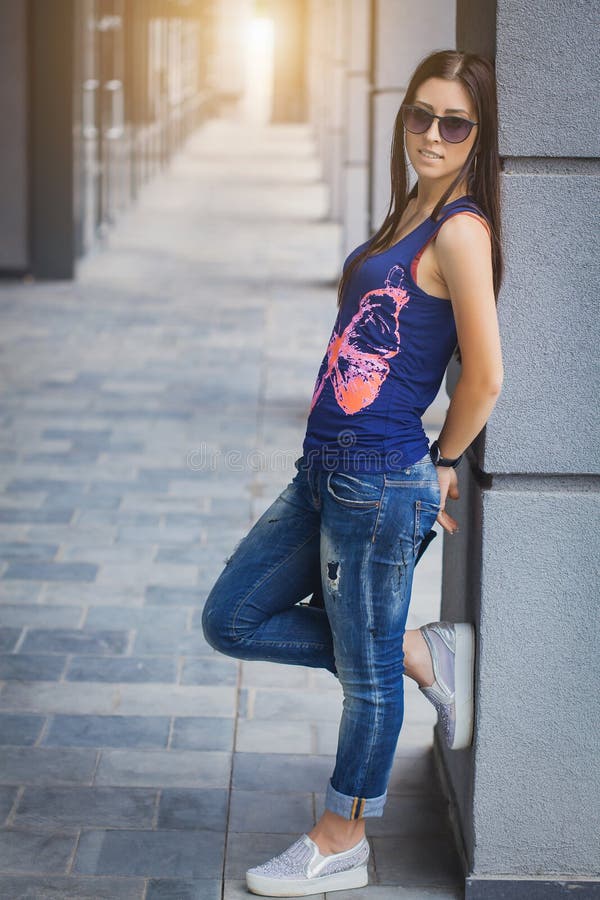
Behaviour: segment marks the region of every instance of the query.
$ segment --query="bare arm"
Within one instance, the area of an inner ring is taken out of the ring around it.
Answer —
[[[503,379],[503,369],[498,321],[493,288],[493,276],[490,237],[485,227],[471,216],[457,214],[444,223],[436,239],[436,258],[440,273],[446,284],[451,298],[462,362],[462,371],[454,391],[438,441],[443,455],[452,458],[459,456],[480,432],[488,419],[500,393]],[[458,493],[456,473],[453,469],[437,467],[442,493],[442,510],[448,493],[456,500]],[[439,519],[447,530],[454,531],[445,522],[455,522],[445,512],[445,520]]]

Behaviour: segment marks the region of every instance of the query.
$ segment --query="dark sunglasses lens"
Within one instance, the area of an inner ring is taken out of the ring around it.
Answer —
[[[408,107],[403,109],[403,121],[405,126],[410,132],[419,134],[425,132],[430,127],[433,117],[424,110],[413,107]]]
[[[440,122],[440,132],[445,141],[456,143],[464,141],[468,136],[472,127],[469,122],[459,117],[448,116],[443,118]]]

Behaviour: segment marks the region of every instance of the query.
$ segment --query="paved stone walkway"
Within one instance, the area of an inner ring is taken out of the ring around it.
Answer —
[[[287,847],[321,815],[326,780],[332,772],[342,697],[338,681],[327,671],[257,662],[239,663],[212,650],[203,639],[200,619],[204,598],[234,545],[295,473],[314,379],[335,315],[335,281],[341,264],[339,227],[326,220],[326,196],[308,130],[303,125],[257,129],[224,120],[208,122],[166,172],[145,188],[140,204],[125,214],[102,247],[85,259],[74,282],[0,285],[1,396],[0,401],[0,811],[0,896],[5,899],[184,900],[246,897],[244,870]],[[366,820],[372,849],[369,888],[347,893],[354,898],[445,900],[462,896],[461,879],[429,753],[435,712],[406,678],[407,708],[384,817]],[[441,536],[434,541],[417,569],[409,626],[438,618]]]

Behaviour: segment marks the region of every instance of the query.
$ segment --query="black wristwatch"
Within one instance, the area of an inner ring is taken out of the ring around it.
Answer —
[[[462,459],[463,454],[456,458],[452,459],[441,456],[440,448],[437,439],[430,445],[430,453],[431,459],[434,465],[439,466],[451,467],[456,468]]]

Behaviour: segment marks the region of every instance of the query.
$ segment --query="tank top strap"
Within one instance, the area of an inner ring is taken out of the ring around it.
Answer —
[[[491,237],[491,226],[487,216],[470,196],[466,196],[459,199],[453,204],[446,208],[436,222],[431,222],[424,239],[414,250],[409,263],[411,277],[416,284],[416,273],[419,262],[426,248],[434,239],[437,235],[443,223],[452,216],[461,213],[466,213],[472,216],[482,223]]]

